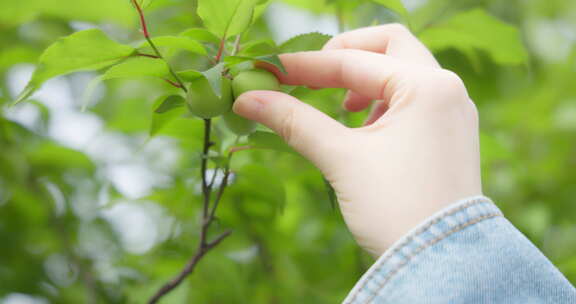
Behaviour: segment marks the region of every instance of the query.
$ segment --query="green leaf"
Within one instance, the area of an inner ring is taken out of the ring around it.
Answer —
[[[258,0],[221,0],[217,1],[211,0],[198,0],[198,6],[197,13],[203,21],[207,29],[211,31],[221,38],[227,38],[242,33],[248,28],[252,21],[255,7],[260,1]]]
[[[159,47],[168,47],[174,49],[178,49],[185,50],[202,55],[206,55],[207,52],[203,45],[197,41],[185,36],[162,36],[158,37],[152,38],[154,44]],[[144,41],[139,48],[147,47],[149,46],[147,41]]]
[[[230,56],[225,58],[224,61],[227,67],[232,67],[245,62],[265,62],[273,65],[277,67],[281,72],[286,73],[285,67],[283,65],[278,55],[269,55],[267,56],[250,57],[240,56]]]
[[[158,114],[162,114],[167,112],[176,108],[182,107],[186,105],[185,99],[178,95],[172,95],[165,99],[164,100],[154,111],[154,112]]]
[[[316,32],[298,35],[286,41],[279,46],[281,52],[285,53],[294,52],[309,51],[320,50],[331,38],[332,36]]]
[[[113,64],[127,57],[135,51],[132,47],[120,44],[110,39],[100,29],[88,29],[90,30],[80,31],[60,39],[45,50],[39,59],[38,66],[27,86],[14,103],[15,104],[26,99],[47,80],[53,77],[67,74],[79,71],[96,70]]]
[[[523,63],[527,60],[528,54],[522,42],[519,31],[515,27],[505,23],[488,14],[483,9],[476,9],[460,13],[443,22],[438,23],[422,32],[419,38],[433,51],[440,51],[451,48],[454,48],[466,54],[475,51],[483,51],[489,54],[496,63],[504,65],[514,65]]]
[[[94,165],[90,159],[86,155],[81,152],[65,147],[52,143],[45,143],[31,151],[28,156],[28,159],[31,165],[38,168],[43,168],[49,170],[67,169],[70,170],[75,169],[86,170],[90,170],[94,169]]]
[[[401,0],[371,0],[376,3],[380,4],[393,11],[399,15],[404,19],[406,20],[408,17],[408,13]]]
[[[192,69],[189,69],[187,70],[178,71],[177,73],[178,75],[182,80],[190,82],[200,77],[204,77],[202,73],[196,70]]]
[[[169,69],[164,60],[146,57],[134,57],[112,67],[103,74],[100,78],[100,80],[107,80],[117,78],[132,78],[144,76],[164,77],[169,75]]]
[[[197,41],[199,41],[207,43],[218,44],[220,43],[220,39],[211,32],[205,29],[201,28],[193,28],[186,30],[179,34],[179,36],[187,37]]]
[[[151,137],[155,135],[168,123],[174,119],[183,116],[187,111],[185,106],[186,102],[182,96],[178,95],[171,95],[169,96],[164,96],[158,99],[154,108],[155,109],[152,118],[152,122],[150,127],[149,134]]]
[[[262,39],[260,40],[256,40],[242,45],[242,48],[238,54],[240,56],[252,57],[276,54],[279,54],[281,51],[272,39]]]
[[[295,153],[295,151],[288,145],[285,142],[281,137],[273,133],[269,132],[261,131],[257,131],[248,136],[248,145],[254,148],[259,149],[265,149],[278,151],[282,152]]]
[[[86,110],[94,91],[101,82],[107,80],[121,78],[153,77],[158,77],[160,78],[169,77],[169,68],[164,60],[146,57],[134,57],[112,67],[103,74],[90,82],[84,92],[82,99],[82,111]]]
[[[219,63],[210,69],[200,73],[207,79],[216,96],[219,98],[222,96],[222,89],[221,89],[224,66],[224,64],[223,63]]]

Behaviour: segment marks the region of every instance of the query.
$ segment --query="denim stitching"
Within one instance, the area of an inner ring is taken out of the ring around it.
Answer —
[[[371,281],[371,280],[377,271],[378,267],[384,264],[394,255],[409,243],[413,241],[414,238],[426,231],[431,227],[448,216],[452,215],[470,207],[476,205],[484,203],[491,203],[491,200],[485,197],[480,197],[463,204],[456,208],[451,210],[448,210],[437,217],[413,233],[409,236],[400,244],[394,249],[390,252],[389,256],[382,260],[379,264],[369,276],[365,279],[362,287],[358,289],[354,295],[350,300],[349,303],[353,303],[356,299],[359,294],[365,289],[367,289],[367,282]],[[370,293],[374,293],[374,291],[369,291]],[[503,215],[500,212],[499,215]]]
[[[423,245],[419,247],[402,262],[389,272],[377,286],[379,291],[384,285],[389,282],[396,273],[397,273],[405,266],[409,263],[411,259],[420,253],[424,250],[428,248],[449,236],[470,226],[478,223],[484,220],[503,215],[500,213],[491,213],[476,218],[467,222],[461,224]],[[376,292],[371,292],[372,296],[363,303],[369,303],[379,294]]]

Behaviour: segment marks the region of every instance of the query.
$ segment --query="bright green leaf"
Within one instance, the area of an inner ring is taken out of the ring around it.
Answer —
[[[203,76],[207,79],[216,96],[220,98],[222,95],[222,88],[221,90],[222,81],[224,66],[222,63],[216,65],[210,69],[203,72],[202,71]]]
[[[254,8],[260,0],[221,0],[217,1],[211,0],[199,0],[197,12],[207,28],[221,38],[230,37],[244,32],[249,26],[251,24],[254,13]]]
[[[27,86],[14,103],[15,104],[26,99],[47,80],[53,77],[67,74],[79,71],[96,70],[113,64],[125,58],[133,53],[134,49],[129,46],[120,44],[110,39],[100,29],[88,29],[90,30],[80,31],[60,39],[46,49],[40,57],[37,68]]]
[[[164,96],[158,99],[154,108],[155,109],[152,117],[152,121],[149,132],[149,135],[152,136],[156,135],[165,125],[174,119],[183,116],[187,111],[185,106],[186,102],[182,96],[176,95],[171,95],[169,96]]]
[[[496,63],[506,65],[514,65],[524,63],[528,58],[527,52],[522,42],[519,31],[514,27],[501,21],[490,15],[481,9],[476,9],[460,13],[445,21],[438,23],[422,32],[420,38],[432,51],[440,51],[451,48],[457,49],[464,53],[481,50],[489,54]]]
[[[187,69],[189,70],[185,70],[177,72],[178,75],[182,80],[190,82],[200,77],[203,77],[203,73],[193,69]]]
[[[285,67],[283,65],[278,55],[269,55],[267,56],[250,57],[238,56],[232,56],[226,57],[224,61],[227,67],[232,67],[245,62],[265,62],[273,65],[277,67],[281,72],[286,73]]]
[[[331,38],[332,36],[316,32],[298,35],[288,40],[282,44],[280,46],[281,51],[286,53],[291,52],[309,51],[320,50]]]
[[[169,69],[167,64],[163,61],[164,60],[146,57],[134,57],[110,68],[105,74],[100,77],[101,80],[105,80],[117,78],[134,78],[143,76],[166,77],[169,73]]]
[[[207,55],[207,52],[203,45],[197,41],[185,36],[161,36],[159,37],[151,38],[154,44],[159,47],[168,47],[174,49],[180,49],[203,55]],[[147,41],[144,41],[140,46],[140,48],[147,47],[149,46]]]
[[[84,111],[88,106],[94,91],[102,81],[107,80],[121,78],[155,77],[163,78],[165,77],[169,77],[169,66],[163,61],[164,60],[146,57],[134,57],[112,67],[101,76],[96,78],[90,82],[84,92],[82,99],[82,110]]]
[[[220,39],[211,32],[205,29],[201,28],[193,28],[186,30],[179,34],[179,36],[187,37],[197,41],[199,41],[207,43],[219,44],[220,43]]]
[[[272,39],[264,39],[260,40],[256,40],[242,45],[242,47],[238,55],[241,56],[251,57],[267,55],[276,54],[280,53],[280,50]]]

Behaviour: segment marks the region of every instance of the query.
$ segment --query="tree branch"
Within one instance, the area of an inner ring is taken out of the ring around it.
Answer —
[[[231,234],[231,231],[226,231],[220,235],[214,240],[199,247],[196,253],[186,265],[182,271],[174,278],[157,291],[155,295],[151,298],[148,303],[151,304],[157,303],[161,298],[182,283],[182,282],[187,276],[193,272],[198,263],[205,254],[215,247],[227,237]]]

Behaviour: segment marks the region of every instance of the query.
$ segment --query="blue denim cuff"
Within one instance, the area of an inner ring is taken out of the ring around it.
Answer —
[[[503,216],[501,212],[489,198],[482,196],[477,196],[458,201],[443,209],[412,230],[387,250],[363,276],[351,291],[344,301],[345,304],[356,303],[372,303],[379,293],[401,270],[409,265],[413,259],[426,249],[455,233],[460,231],[467,227],[491,218]]]

